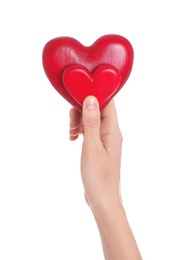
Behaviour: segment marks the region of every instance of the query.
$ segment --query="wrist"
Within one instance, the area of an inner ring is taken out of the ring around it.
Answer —
[[[120,189],[120,185],[114,185],[115,187],[111,190],[108,189],[104,190],[104,192],[99,191],[99,193],[93,193],[86,195],[88,204],[92,211],[96,213],[101,211],[110,210],[115,210],[121,207],[122,207],[122,201]]]
[[[106,200],[106,199],[98,201],[94,203],[90,203],[89,205],[96,219],[97,218],[98,218],[106,216],[111,214],[115,214],[122,211],[124,212],[124,208],[122,202],[122,201],[119,196],[113,199]]]

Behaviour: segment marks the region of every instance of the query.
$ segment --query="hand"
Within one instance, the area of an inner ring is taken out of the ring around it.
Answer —
[[[70,112],[70,140],[76,140],[81,132],[84,136],[82,148],[81,163],[81,174],[85,191],[86,200],[92,211],[98,227],[102,243],[104,255],[106,260],[119,260],[123,259],[128,260],[142,260],[141,256],[127,219],[124,208],[121,202],[120,189],[120,166],[122,142],[122,135],[119,128],[114,102],[112,101],[100,112],[97,99],[91,96],[85,99],[83,105],[82,116],[74,107]]]
[[[85,191],[86,200],[91,208],[96,207],[102,203],[108,203],[111,205],[120,202],[120,164],[121,158],[122,136],[119,128],[118,123],[114,102],[113,100],[100,112],[98,101],[95,97],[91,96],[84,99],[82,115],[74,107],[70,111],[70,140],[76,140],[81,132],[84,136],[82,148],[81,163],[81,174]]]

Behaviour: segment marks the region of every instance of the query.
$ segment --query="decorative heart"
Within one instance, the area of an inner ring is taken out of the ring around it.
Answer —
[[[121,73],[121,77],[120,84],[114,93],[117,94],[127,80],[130,74],[132,68],[133,62],[133,50],[132,46],[129,41],[125,38],[118,35],[111,34],[109,35],[105,35],[99,38],[90,46],[85,46],[75,39],[70,37],[60,37],[50,40],[44,47],[42,55],[43,67],[46,74],[48,78],[53,86],[63,98],[64,98],[72,105],[76,108],[81,111],[82,107],[82,104],[78,103],[67,90],[63,82],[62,75],[65,69],[72,65],[81,65],[85,67],[90,73],[94,72],[98,67],[105,64],[114,66]],[[104,92],[99,92],[99,100],[104,94],[105,96]],[[104,85],[107,82],[103,82]],[[103,108],[104,101],[102,106]],[[106,99],[108,100],[108,96]]]
[[[121,79],[121,75],[118,69],[111,65],[101,65],[92,73],[85,67],[81,65],[72,65],[65,69],[62,75],[62,80],[65,87],[72,97],[82,106],[83,101],[86,96],[92,95],[98,98],[100,108],[101,111],[105,105],[106,106],[111,99],[112,99],[120,85]]]

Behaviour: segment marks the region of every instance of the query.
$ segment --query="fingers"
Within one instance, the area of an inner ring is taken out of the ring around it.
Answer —
[[[118,122],[117,115],[114,102],[113,100],[100,112],[99,104],[97,99],[93,96],[88,96],[90,97],[85,98],[84,103],[83,101],[82,115],[77,109],[73,108],[70,111],[70,130],[69,132],[70,136],[70,140],[73,141],[77,139],[79,135],[80,134],[84,132],[84,137],[92,142],[94,140],[103,140],[103,137],[107,139],[112,141],[113,136],[120,135],[121,139],[122,138],[119,127]]]
[[[103,125],[102,130],[106,132],[106,131],[115,134],[119,132],[120,132],[118,120],[117,114],[114,102],[114,100],[111,100],[109,104],[103,109],[101,114],[102,124]]]
[[[89,141],[90,142],[96,141],[100,140],[100,110],[98,100],[93,96],[89,96],[84,100],[83,105],[82,114],[83,118],[84,132],[84,139]]]
[[[118,126],[118,121],[117,114],[114,102],[114,100],[111,100],[109,104],[102,110],[101,115],[102,120],[106,121],[108,125],[108,126],[114,124],[114,126]]]
[[[101,115],[102,124],[101,127],[101,140],[105,148],[110,149],[115,149],[116,146],[117,148],[119,144],[122,144],[123,137],[122,136],[119,126],[116,110],[114,102],[114,100],[111,100],[109,104],[102,110]]]
[[[70,131],[69,129],[70,140],[73,141],[77,139],[79,135],[79,134],[83,132],[82,120],[81,119],[81,114],[77,109],[73,108],[70,111]]]

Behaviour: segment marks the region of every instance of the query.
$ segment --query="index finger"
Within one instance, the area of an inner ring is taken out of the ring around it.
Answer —
[[[116,110],[114,100],[111,100],[101,112],[101,118],[103,121],[107,121],[107,124],[110,125],[110,124],[119,127],[118,124],[118,119]]]

